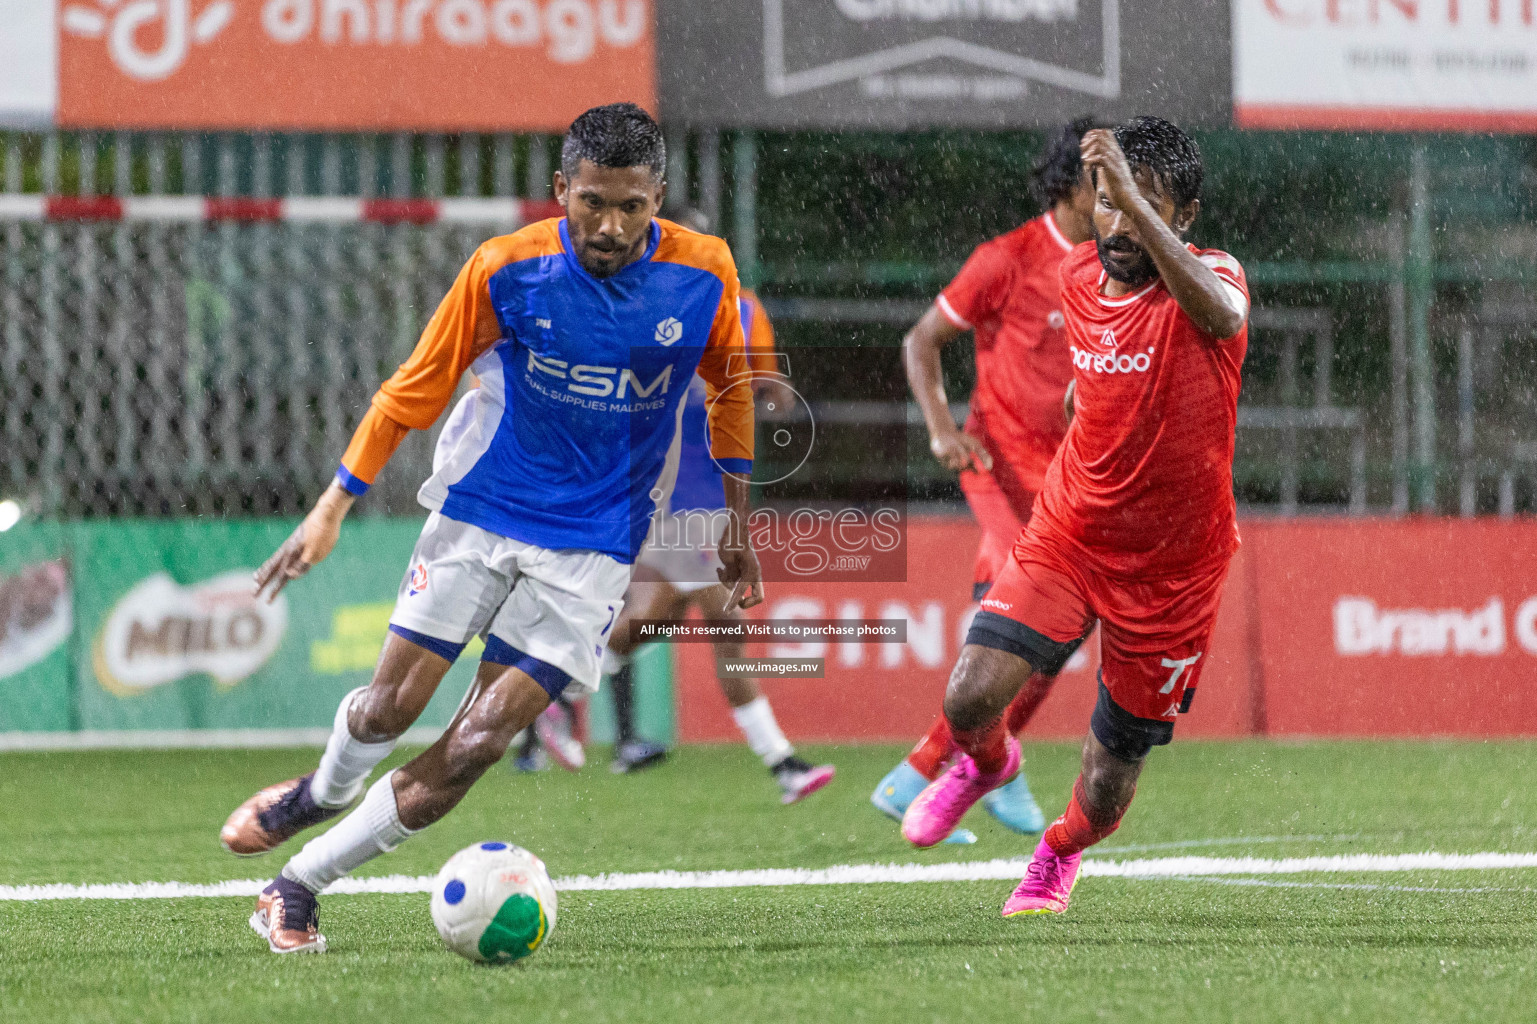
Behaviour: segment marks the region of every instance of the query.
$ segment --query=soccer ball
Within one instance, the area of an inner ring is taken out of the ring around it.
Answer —
[[[542,860],[528,850],[503,842],[484,842],[460,851],[448,860],[436,878],[431,900],[431,915],[442,940],[453,951],[473,961],[503,963],[518,960],[535,952],[548,938],[556,925],[557,895]]]

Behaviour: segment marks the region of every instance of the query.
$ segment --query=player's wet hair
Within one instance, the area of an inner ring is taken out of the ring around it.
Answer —
[[[1139,116],[1113,129],[1116,139],[1132,168],[1146,167],[1162,188],[1169,192],[1177,210],[1200,198],[1204,174],[1201,154],[1196,142],[1172,122],[1153,116]]]
[[[567,180],[574,179],[583,159],[602,167],[619,168],[647,166],[658,181],[663,177],[666,163],[666,147],[659,124],[643,109],[632,103],[624,102],[591,108],[578,117],[570,126],[562,147],[561,168]]]
[[[1043,209],[1049,209],[1058,202],[1069,198],[1081,180],[1082,168],[1080,150],[1082,138],[1091,129],[1110,127],[1108,123],[1091,116],[1083,116],[1059,127],[1050,137],[1044,150],[1030,170],[1030,190]]]

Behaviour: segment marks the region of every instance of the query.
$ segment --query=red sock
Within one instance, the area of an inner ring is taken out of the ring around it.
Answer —
[[[1003,718],[999,716],[983,727],[971,730],[963,730],[950,726],[956,745],[975,761],[980,771],[986,774],[996,774],[1006,767],[1008,758],[1006,742],[1008,734],[1005,730]]]
[[[1087,811],[1088,804],[1081,774],[1075,782],[1072,797],[1066,810],[1048,829],[1044,836],[1045,842],[1059,855],[1066,856],[1078,853],[1106,838],[1117,829],[1125,812],[1125,808],[1110,822],[1097,824],[1091,819]]]
[[[936,720],[928,732],[918,743],[906,759],[910,765],[928,780],[933,781],[955,753],[956,745],[947,721],[942,714]]]
[[[1005,717],[1006,729],[1009,734],[1017,737],[1024,729],[1036,712],[1051,689],[1056,677],[1033,673],[1007,708]]]

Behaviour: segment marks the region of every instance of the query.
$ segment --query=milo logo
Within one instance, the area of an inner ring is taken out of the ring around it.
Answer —
[[[192,586],[182,586],[162,572],[142,580],[118,601],[109,614],[95,646],[93,661],[97,678],[105,688],[120,695],[134,694],[196,674],[206,674],[222,685],[233,686],[258,671],[278,649],[287,627],[288,611],[284,594],[268,605],[252,596],[251,569],[237,569]]]

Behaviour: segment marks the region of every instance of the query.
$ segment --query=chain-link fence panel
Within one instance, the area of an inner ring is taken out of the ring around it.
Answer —
[[[297,514],[326,483],[375,387],[408,355],[426,321],[462,264],[488,232],[471,226],[92,223],[0,223],[0,317],[0,492],[20,496],[38,513],[51,516]],[[430,467],[430,438],[418,434],[407,443],[381,482],[376,506],[404,512]]]

